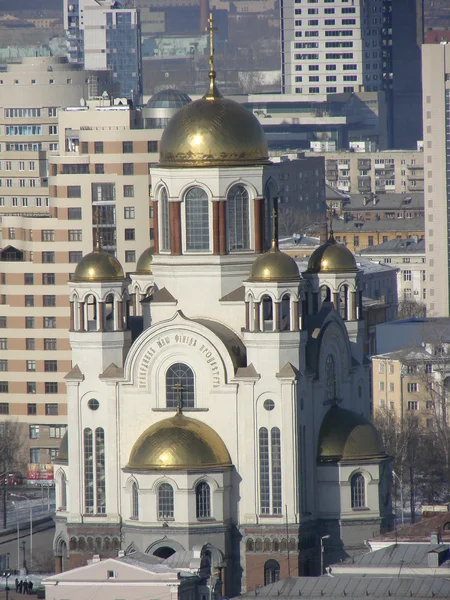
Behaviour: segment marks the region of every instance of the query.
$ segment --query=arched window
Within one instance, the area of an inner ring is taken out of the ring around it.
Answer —
[[[246,552],[253,552],[254,550],[254,542],[252,538],[248,538],[246,541]]]
[[[137,520],[139,519],[139,496],[138,487],[136,482],[132,482],[131,495],[132,504],[131,509],[131,518]]]
[[[191,251],[207,251],[210,247],[209,220],[209,203],[207,195],[205,191],[198,187],[194,187],[189,190],[185,197],[186,233],[186,250]]]
[[[330,302],[331,300],[331,292],[329,287],[324,285],[320,287],[320,292],[321,302]]]
[[[195,407],[195,401],[194,374],[190,367],[183,363],[175,363],[169,367],[166,373],[166,404],[167,408],[176,408],[180,400],[183,407]]]
[[[273,331],[274,327],[273,314],[273,302],[271,297],[267,295],[262,296],[262,313],[263,331]]]
[[[173,489],[171,485],[167,483],[164,483],[159,486],[158,491],[158,519],[164,520],[173,519],[174,517],[174,493]]]
[[[257,552],[261,552],[263,548],[262,539],[260,538],[256,538],[255,543],[255,551]]]
[[[103,514],[106,512],[106,496],[105,473],[105,436],[103,428],[96,428],[95,445],[96,467],[96,496],[97,514]]]
[[[280,331],[287,331],[291,330],[290,307],[290,298],[289,294],[285,294],[282,298],[281,307],[281,316]]]
[[[282,508],[281,450],[281,440],[280,431],[277,427],[271,429],[269,442],[269,431],[265,428],[260,428],[259,433],[259,462],[260,484],[260,506],[261,514],[282,514]]]
[[[264,551],[266,552],[270,552],[271,550],[271,540],[269,538],[265,538],[267,539],[264,539]]]
[[[357,473],[352,476],[351,481],[351,504],[352,508],[360,508],[365,507],[365,481],[364,477],[361,473]]]
[[[63,473],[60,479],[60,509],[62,510],[66,510],[67,506],[67,482],[66,475]]]
[[[266,585],[279,581],[280,575],[280,567],[279,563],[275,560],[271,559],[266,562],[264,566],[264,585]]]
[[[211,517],[211,499],[210,486],[205,482],[200,482],[196,487],[196,516],[198,519]]]
[[[336,383],[336,379],[335,364],[334,359],[332,355],[328,355],[326,361],[325,368],[326,382],[326,386],[327,400],[335,400],[337,396]]]
[[[249,198],[248,191],[241,185],[234,185],[228,193],[227,204],[228,247],[229,251],[242,250],[246,250],[250,248],[249,224]]]
[[[169,251],[171,249],[170,244],[170,224],[169,205],[168,196],[166,188],[162,188],[160,195],[159,203],[161,216],[161,234],[160,238],[161,250],[165,251]]]
[[[348,286],[344,285],[340,288],[339,293],[339,309],[340,315],[343,320],[347,320],[348,318]]]
[[[85,514],[94,514],[94,475],[93,452],[93,434],[91,429],[87,428],[84,431],[84,482]]]

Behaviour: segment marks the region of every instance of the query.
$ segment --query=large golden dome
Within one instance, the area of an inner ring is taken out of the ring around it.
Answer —
[[[199,420],[190,418],[179,412],[174,416],[161,421],[148,428],[136,441],[131,452],[127,469],[145,471],[143,470],[166,469],[174,470],[183,469],[199,469],[223,467],[231,467],[231,458],[224,443],[218,434],[209,426]]]
[[[72,281],[79,282],[91,282],[112,281],[124,279],[124,271],[119,261],[113,255],[104,252],[97,247],[94,251],[84,256],[76,268]]]
[[[249,281],[258,282],[280,282],[299,281],[300,277],[297,264],[294,259],[285,253],[280,251],[275,240],[270,250],[257,258],[252,265],[249,277]]]
[[[329,462],[363,460],[368,460],[380,458],[386,455],[380,434],[372,423],[354,411],[346,410],[336,405],[331,407],[323,419],[319,433],[317,459],[320,462]]]
[[[153,260],[154,251],[154,247],[149,247],[142,253],[137,262],[136,271],[137,274],[152,275],[152,267],[151,267]]]
[[[262,126],[253,114],[237,102],[221,97],[212,78],[210,89],[202,98],[184,106],[170,119],[163,133],[160,145],[160,165],[164,167],[199,167],[249,165],[268,164],[268,146]]]
[[[331,233],[328,241],[317,248],[312,254],[309,260],[307,271],[313,273],[331,273],[354,272],[358,270],[355,258],[351,251],[342,244],[337,243],[332,233]]]

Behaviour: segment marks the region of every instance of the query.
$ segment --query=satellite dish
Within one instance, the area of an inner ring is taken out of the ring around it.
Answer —
[[[82,107],[86,106],[86,100],[82,97],[80,100],[80,106],[82,106]]]

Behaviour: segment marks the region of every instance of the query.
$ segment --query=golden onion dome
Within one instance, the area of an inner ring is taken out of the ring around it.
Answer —
[[[249,281],[258,282],[280,282],[299,281],[300,277],[297,264],[294,259],[285,253],[280,251],[276,240],[273,240],[270,250],[257,258],[252,265],[249,277]]]
[[[59,447],[58,454],[55,460],[58,462],[68,462],[68,432],[66,431],[60,443]]]
[[[331,231],[328,241],[317,248],[312,254],[309,260],[307,271],[311,273],[336,273],[355,272],[358,270],[355,258],[351,251],[343,245],[336,241]]]
[[[319,434],[317,458],[318,462],[329,462],[363,460],[371,460],[384,457],[386,454],[380,434],[372,423],[356,412],[344,409],[334,404],[323,418]]]
[[[95,282],[120,280],[124,279],[124,271],[119,261],[112,255],[102,251],[98,246],[94,251],[84,256],[76,268],[72,281],[79,282]]]
[[[211,83],[208,92],[200,99],[185,105],[170,119],[163,133],[160,144],[160,165],[164,167],[196,167],[257,165],[268,163],[268,146],[262,126],[251,112],[236,102],[221,96],[214,83],[215,73],[210,73]]]
[[[148,248],[142,253],[137,262],[136,271],[137,274],[152,275],[152,267],[151,267],[153,260],[154,251],[154,247]]]
[[[136,441],[131,452],[127,468],[134,471],[141,470],[167,469],[169,470],[188,469],[222,468],[231,466],[231,459],[225,444],[217,433],[209,426],[199,420],[187,417],[179,411],[175,416],[161,421],[150,426]]]

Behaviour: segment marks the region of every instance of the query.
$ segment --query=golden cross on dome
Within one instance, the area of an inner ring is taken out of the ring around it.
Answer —
[[[182,412],[183,405],[182,396],[182,391],[184,388],[183,384],[177,383],[171,388],[175,391],[177,406],[177,414],[181,414]]]
[[[214,70],[214,31],[218,30],[214,25],[214,21],[213,16],[211,11],[208,20],[208,26],[206,29],[207,32],[209,32],[209,38],[210,50],[209,63],[210,71],[213,72]]]
[[[277,204],[278,198],[274,198],[274,205],[272,209],[272,248],[277,248],[278,246],[278,209]]]
[[[100,215],[99,206],[96,207],[95,216],[95,221],[94,221],[96,226],[95,235],[96,233],[94,248],[97,251],[101,251],[101,238],[99,224],[100,226]]]
[[[332,228],[333,222],[333,216],[331,213],[330,217],[329,232],[329,237],[334,237],[333,226]]]

